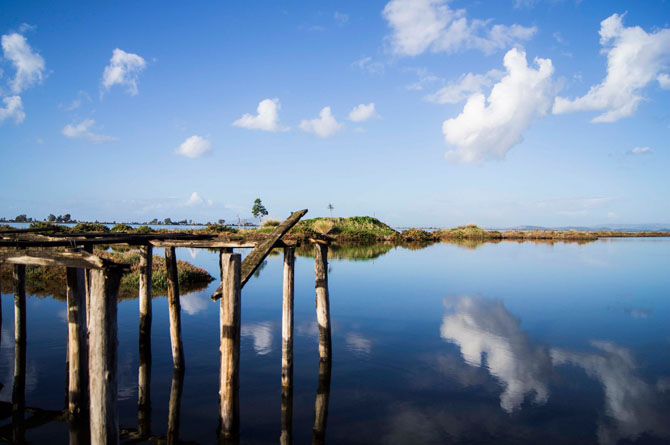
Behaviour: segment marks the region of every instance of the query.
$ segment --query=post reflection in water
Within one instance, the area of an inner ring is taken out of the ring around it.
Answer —
[[[151,368],[152,364],[150,332],[140,330],[139,355],[138,386],[138,434],[140,438],[145,438],[151,435]]]
[[[174,368],[173,373],[169,404],[168,420],[167,443],[170,444],[175,444],[179,442],[180,411],[184,377],[184,372],[183,368]]]
[[[324,444],[325,440],[329,401],[331,377],[331,372],[332,364],[330,360],[319,360],[319,370],[318,385],[314,413],[314,418],[313,435],[312,444]]]
[[[291,381],[291,384],[287,386],[282,386],[281,395],[281,428],[280,445],[289,445],[293,443],[292,427],[293,417],[293,386]]]
[[[25,438],[24,418],[25,406],[26,364],[26,310],[25,277],[26,265],[14,265],[14,275],[15,341],[14,374],[12,397],[12,433],[13,443],[25,443]]]

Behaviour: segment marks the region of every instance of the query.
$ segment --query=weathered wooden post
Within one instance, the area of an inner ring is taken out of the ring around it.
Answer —
[[[15,346],[14,369],[14,376],[12,396],[12,434],[14,443],[23,443],[25,434],[24,423],[25,399],[26,363],[26,309],[25,278],[26,266],[23,264],[16,264],[13,271],[14,287],[14,305],[15,319],[14,328]]]
[[[91,444],[119,444],[119,435],[117,405],[117,299],[122,270],[116,266],[107,268],[90,270],[91,307],[90,311],[91,319],[89,325],[89,366],[90,410],[90,430]]]
[[[220,304],[220,356],[221,360],[220,371],[220,414],[221,438],[225,441],[235,439],[239,433],[239,366],[240,344],[241,314],[241,254],[222,252],[220,257],[222,288],[223,294]]]
[[[165,252],[167,279],[168,297],[171,341],[173,360],[173,364],[175,368],[184,369],[185,367],[182,337],[181,330],[181,315],[178,278],[177,262],[174,247],[166,247]]]
[[[292,247],[284,247],[284,254],[283,277],[283,295],[282,318],[282,386],[287,386],[292,385],[293,363],[293,341],[294,319],[294,275],[295,249]]]
[[[315,402],[313,434],[312,444],[316,445],[320,445],[325,443],[326,426],[327,422],[331,375],[331,360],[319,360],[319,373],[317,393]]]
[[[85,273],[83,269],[68,267],[66,271],[68,320],[68,382],[69,386],[68,395],[68,410],[70,415],[77,415],[87,408],[88,366],[88,353],[86,320],[84,319],[85,311]]]
[[[180,410],[181,399],[183,386],[184,374],[184,370],[179,368],[174,368],[173,371],[169,403],[167,439],[167,444],[170,445],[179,443]]]
[[[316,309],[317,321],[319,328],[319,355],[321,360],[330,360],[332,356],[330,312],[329,305],[329,301],[328,278],[327,274],[328,268],[328,245],[322,242],[315,242],[314,245],[316,289]]]
[[[85,279],[86,299],[85,303],[86,307],[86,321],[87,325],[86,326],[88,331],[90,320],[90,270],[86,268],[85,273]],[[83,245],[83,250],[88,253],[93,253],[93,246],[90,242]]]
[[[152,245],[140,246],[139,305],[139,359],[138,382],[138,432],[142,438],[150,435],[151,413],[151,398],[150,394],[152,358],[151,353],[152,296]]]

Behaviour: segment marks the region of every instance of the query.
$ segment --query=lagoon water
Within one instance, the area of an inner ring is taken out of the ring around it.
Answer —
[[[438,244],[416,250],[386,246],[355,251],[332,251],[329,276],[333,338],[333,359],[325,443],[403,443],[670,443],[670,238],[602,240],[585,244],[500,242],[475,245]],[[270,256],[263,270],[243,288],[240,400],[241,443],[277,443],[280,435],[281,315],[281,256]],[[218,360],[219,306],[208,299],[219,279],[206,289],[181,297],[186,369],[181,400],[180,439],[192,443],[217,443]],[[65,302],[31,295],[27,301],[27,363],[26,406],[62,410],[64,398],[66,341]],[[298,255],[296,266],[293,434],[295,444],[311,443],[318,375],[317,330],[314,305],[314,259]],[[125,300],[119,303],[119,421],[122,429],[137,429],[138,300]],[[152,434],[166,435],[172,374],[166,297],[153,300],[151,415]],[[11,401],[13,366],[13,296],[3,293],[0,356],[0,401]],[[68,424],[54,422],[27,430],[26,439],[35,443],[68,443]],[[177,256],[218,275],[218,254],[204,250],[177,249]],[[12,417],[0,418],[0,430],[6,431]]]

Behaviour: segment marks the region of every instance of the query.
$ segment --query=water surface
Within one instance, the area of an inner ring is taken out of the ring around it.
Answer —
[[[332,252],[329,277],[333,334],[333,359],[326,433],[326,443],[576,443],[670,443],[670,238],[602,240],[586,244],[568,243],[545,244],[506,242],[467,245],[439,244],[416,250],[390,246]],[[281,256],[270,256],[263,270],[243,288],[240,398],[242,443],[277,443],[280,435],[281,315]],[[180,437],[184,442],[215,443],[218,423],[218,304],[208,300],[218,280],[205,290],[182,296],[182,316],[186,369],[181,400]],[[52,410],[64,408],[66,338],[65,303],[49,298],[28,297],[26,406]],[[295,337],[293,419],[294,444],[311,442],[318,374],[317,329],[314,306],[314,265],[311,257],[299,256],[296,261]],[[137,429],[138,300],[126,300],[119,303],[119,421],[124,430]],[[155,436],[166,435],[172,373],[166,298],[154,298],[151,429]],[[0,354],[0,401],[11,401],[14,356],[12,295],[3,294]],[[33,442],[68,443],[68,425],[60,421],[26,430],[26,438]],[[177,249],[177,256],[218,275],[217,253],[204,250]],[[5,432],[12,419],[3,413],[0,428]]]

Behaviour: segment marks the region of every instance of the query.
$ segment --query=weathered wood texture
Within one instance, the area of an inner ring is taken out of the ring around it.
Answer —
[[[243,287],[256,270],[271,251],[279,240],[284,235],[307,213],[306,209],[294,213],[284,221],[264,240],[257,245],[245,258],[241,267],[241,287]],[[221,298],[222,294],[223,284],[221,284],[214,293],[211,298],[214,300]]]
[[[281,376],[282,386],[288,386],[292,384],[293,366],[293,341],[294,319],[294,275],[295,249],[287,246],[284,250],[283,279],[283,293],[282,316],[282,372]]]
[[[85,269],[85,279],[86,299],[85,303],[86,309],[86,313],[87,333],[90,320],[90,269]],[[90,254],[94,253],[93,252],[93,246],[89,244],[85,244],[82,249],[84,251]]]
[[[241,254],[221,253],[220,257],[221,273],[221,278],[223,285],[223,297],[220,303],[220,387],[219,391],[220,401],[220,414],[221,436],[224,441],[237,437],[239,430],[239,364],[241,317]]]
[[[315,270],[316,309],[317,321],[319,329],[319,355],[321,360],[330,360],[332,356],[330,311],[329,304],[328,273],[328,246],[323,244],[314,244]]]
[[[14,314],[15,319],[14,328],[15,349],[14,354],[14,377],[12,395],[12,439],[13,443],[23,443],[25,440],[25,427],[24,422],[25,400],[26,364],[26,312],[25,275],[26,269],[25,265],[18,264],[14,266],[13,276],[14,282]]]
[[[169,313],[170,331],[171,344],[173,360],[173,365],[175,368],[184,369],[185,365],[181,327],[181,312],[179,292],[177,262],[174,247],[167,247],[165,251]]]
[[[115,268],[103,270],[91,270],[91,314],[89,344],[89,377],[90,399],[90,424],[91,444],[119,444],[119,435],[117,405],[117,302],[121,271]]]
[[[321,445],[325,443],[326,428],[328,412],[331,375],[331,360],[320,360],[319,365],[319,372],[317,393],[315,403],[314,418],[313,433],[313,437],[312,441],[313,445]]]
[[[151,367],[152,363],[151,346],[152,304],[152,265],[153,251],[152,246],[140,246],[139,277],[139,359],[138,382],[138,433],[143,437],[150,435],[151,413],[151,397],[150,393],[151,381]]]
[[[88,359],[87,332],[85,316],[85,287],[84,270],[76,268],[67,268],[66,273],[67,291],[68,349],[68,362],[69,366],[68,375],[68,410],[71,415],[78,415],[88,408],[87,390],[88,384]]]
[[[174,368],[171,386],[168,416],[168,426],[166,438],[168,445],[177,444],[179,443],[180,411],[184,377],[184,369]]]
[[[86,252],[54,252],[46,250],[20,250],[18,251],[0,251],[0,263],[48,266],[60,266],[78,268],[100,269],[105,267],[116,266],[121,266],[120,264],[107,260]]]

